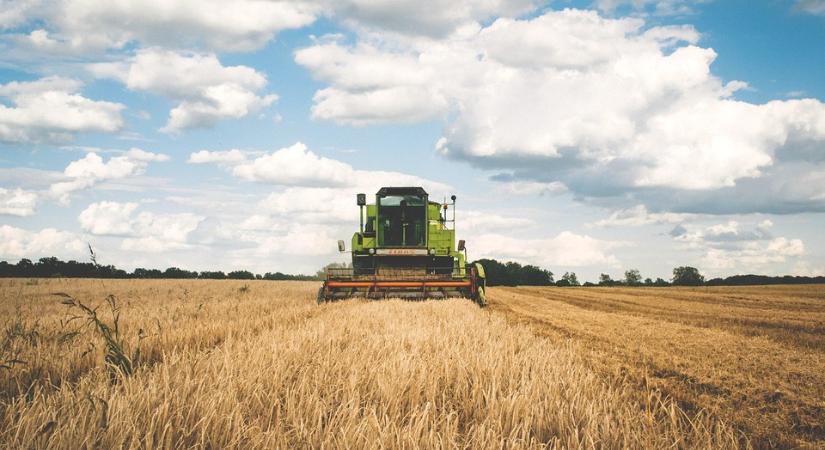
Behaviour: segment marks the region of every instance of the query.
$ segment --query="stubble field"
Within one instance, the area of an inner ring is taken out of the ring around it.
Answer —
[[[0,279],[0,448],[732,448],[823,448],[825,440],[825,286],[676,289],[491,288],[488,308],[480,309],[467,300],[419,302],[353,300],[318,306],[314,300],[317,282],[130,280]]]

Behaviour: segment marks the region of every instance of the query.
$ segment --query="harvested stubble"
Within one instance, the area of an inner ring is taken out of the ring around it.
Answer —
[[[769,286],[702,288],[499,288],[490,290],[490,309],[508,318],[511,323],[529,324],[536,333],[555,340],[566,339],[577,344],[582,359],[597,372],[663,392],[686,411],[703,410],[741,430],[755,448],[825,448],[825,285],[804,286]]]
[[[511,324],[498,315],[464,300],[416,303],[393,300],[382,302],[347,301],[321,306],[314,305],[315,283],[252,282],[244,293],[238,290],[245,284],[227,281],[90,281],[43,280],[37,285],[27,285],[25,280],[5,280],[1,309],[8,321],[37,331],[34,340],[8,337],[5,346],[24,362],[0,372],[3,390],[0,446],[66,448],[90,447],[113,448],[311,448],[732,448],[743,444],[743,438],[720,421],[701,412],[687,414],[657,392],[602,375],[581,358],[582,350],[572,341],[538,336],[527,326]],[[134,374],[112,383],[102,357],[101,341],[91,333],[60,343],[60,320],[67,312],[49,292],[66,291],[85,304],[99,304],[106,294],[114,294],[122,304],[121,326],[129,347],[141,345],[141,361],[136,361]],[[97,347],[83,355],[89,342]],[[139,329],[149,336],[138,340]],[[24,305],[16,316],[15,305]]]

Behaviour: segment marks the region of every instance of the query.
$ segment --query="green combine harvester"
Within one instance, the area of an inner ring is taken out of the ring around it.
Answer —
[[[398,298],[421,299],[459,297],[471,299],[481,306],[485,305],[485,274],[481,264],[467,264],[466,250],[464,240],[455,241],[455,196],[451,197],[451,204],[430,201],[427,193],[422,187],[383,187],[378,191],[374,204],[366,204],[366,194],[357,194],[357,201],[360,211],[360,230],[352,236],[352,266],[348,268],[327,268],[325,281],[318,293],[318,303],[355,297],[370,298]],[[343,240],[338,242],[339,251],[346,252],[345,244]],[[448,219],[448,210],[452,206],[452,219]]]

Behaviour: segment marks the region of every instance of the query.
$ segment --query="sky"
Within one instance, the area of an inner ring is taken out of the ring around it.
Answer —
[[[381,186],[423,186],[434,200],[457,195],[457,238],[466,240],[470,258],[512,260],[595,281],[602,272],[621,279],[625,270],[638,269],[644,277],[669,279],[675,266],[691,265],[708,277],[746,273],[825,276],[825,0],[614,0],[537,2],[529,0],[416,1],[118,0],[102,3],[85,0],[0,0],[0,261],[49,256],[85,261],[91,244],[100,262],[131,270],[137,267],[313,273],[325,264],[350,258],[337,252],[336,240],[349,241],[359,224],[356,192],[373,196]]]

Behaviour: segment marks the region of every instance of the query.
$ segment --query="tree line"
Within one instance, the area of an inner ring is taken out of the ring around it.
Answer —
[[[191,271],[175,267],[170,267],[164,270],[155,269],[137,268],[131,272],[119,269],[112,265],[101,265],[94,262],[63,261],[55,257],[44,257],[35,262],[28,259],[21,259],[16,265],[5,261],[0,261],[0,277],[56,277],[79,278],[109,278],[152,279],[222,279],[253,280],[257,279],[268,280],[318,280],[317,276],[284,274],[280,272],[257,274],[247,270],[237,270],[226,273],[222,271]]]
[[[825,276],[795,276],[735,275],[724,278],[715,278],[708,280],[694,267],[682,266],[673,269],[671,280],[644,278],[637,269],[626,270],[622,279],[613,279],[609,274],[601,273],[597,283],[588,282],[580,283],[575,272],[566,272],[556,281],[552,271],[528,264],[524,265],[512,261],[502,262],[492,259],[481,259],[476,261],[484,266],[487,286],[556,286],[565,287],[582,286],[586,287],[601,286],[659,287],[668,286],[723,286],[789,284],[825,284]],[[15,264],[0,260],[0,278],[15,277],[117,278],[144,279],[191,279],[286,280],[316,281],[325,278],[325,269],[314,275],[301,275],[285,274],[280,272],[257,274],[247,270],[224,271],[191,271],[171,266],[165,270],[137,268],[131,273],[111,265],[101,265],[96,262],[63,261],[55,257],[44,257],[35,262],[24,258]],[[348,265],[334,263],[324,267],[348,267]]]

